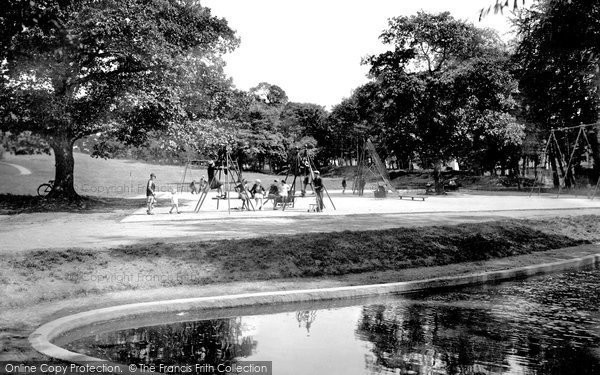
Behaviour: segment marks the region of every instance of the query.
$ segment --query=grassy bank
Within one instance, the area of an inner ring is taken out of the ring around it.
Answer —
[[[582,236],[571,237],[534,228],[537,224],[513,221],[420,228],[404,228],[385,230],[273,236],[251,239],[179,244],[161,243],[113,248],[102,251],[94,250],[72,249],[30,252],[22,255],[6,255],[0,261],[0,268],[6,270],[0,278],[2,305],[9,307],[15,307],[60,299],[124,290],[138,290],[185,285],[196,286],[228,282],[304,278],[329,278],[354,274],[392,271],[420,267],[427,267],[499,258],[573,246],[590,242]],[[548,230],[549,222],[543,225]]]
[[[60,212],[81,213],[90,213],[113,212],[117,209],[136,209],[145,205],[145,199],[130,199],[126,198],[98,197],[82,196],[80,200],[74,202],[70,202],[65,200],[50,200],[40,196],[25,195],[0,194],[0,215],[13,215],[27,213],[36,213],[45,212],[56,213]]]
[[[72,313],[127,303],[169,299],[292,289],[305,289],[414,280],[442,276],[455,276],[478,272],[498,270],[573,258],[598,252],[597,245],[587,245],[571,248],[567,246],[600,241],[600,221],[596,215],[538,220],[519,220],[451,226],[269,237],[257,239],[190,243],[185,245],[161,243],[96,250],[71,249],[5,254],[0,259],[0,339],[0,360],[48,360],[30,348],[27,338],[41,323]]]

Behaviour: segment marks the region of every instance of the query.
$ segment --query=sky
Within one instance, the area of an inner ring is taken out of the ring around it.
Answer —
[[[367,82],[368,67],[360,64],[363,57],[386,50],[377,38],[387,26],[387,20],[394,16],[415,14],[420,10],[436,13],[448,10],[456,18],[469,21],[479,27],[495,28],[506,41],[510,38],[508,16],[489,14],[482,22],[478,21],[480,9],[493,4],[495,0],[203,0],[202,4],[212,9],[213,15],[225,18],[241,40],[241,44],[235,51],[224,56],[226,63],[226,73],[232,78],[237,88],[247,90],[261,82],[266,82],[280,86],[286,93],[290,101],[319,104],[329,109],[351,94],[353,89]]]

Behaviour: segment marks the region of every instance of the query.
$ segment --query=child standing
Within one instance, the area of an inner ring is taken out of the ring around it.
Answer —
[[[341,183],[343,189],[342,192],[344,195],[347,185],[347,183],[345,177],[344,177]]]
[[[171,194],[171,208],[169,212],[171,215],[174,208],[178,214],[182,213],[179,211],[178,200],[177,191],[176,189],[172,189]]]
[[[255,200],[255,206],[259,206],[258,210],[262,210],[263,202],[265,191],[264,187],[261,184],[261,183],[260,179],[257,179],[254,184],[250,191],[250,192]]]

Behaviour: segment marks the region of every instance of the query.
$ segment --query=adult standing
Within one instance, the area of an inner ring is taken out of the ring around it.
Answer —
[[[154,173],[150,173],[150,178],[147,183],[146,195],[147,197],[147,214],[150,215],[154,215],[154,214],[153,210],[156,199],[155,193],[156,187],[155,181],[156,177]]]
[[[319,171],[314,171],[313,186],[316,194],[317,212],[321,212],[322,211],[324,207],[323,198],[323,193],[324,187],[322,179]]]
[[[358,194],[359,196],[363,196],[364,192],[364,189],[366,185],[366,181],[364,177],[362,176],[361,175],[358,181]]]

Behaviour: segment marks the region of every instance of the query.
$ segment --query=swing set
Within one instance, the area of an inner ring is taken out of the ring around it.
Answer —
[[[559,182],[558,186],[557,199],[565,189],[575,190],[577,183],[574,171],[574,167],[583,165],[583,159],[589,170],[593,166],[592,147],[587,132],[589,128],[600,126],[600,122],[569,127],[551,129],[543,151],[543,162],[541,165],[542,170],[547,170],[549,164],[553,166],[553,177],[557,177]],[[566,152],[562,152],[557,135],[562,133],[568,142],[570,132],[577,130],[577,135],[574,144],[571,146],[567,141],[567,148]],[[536,167],[536,176],[530,193],[530,197],[537,188],[537,194],[539,195],[544,184],[544,173],[538,173]],[[600,185],[600,178],[598,178],[595,187],[590,184],[588,190],[588,198],[593,200],[598,192]]]

